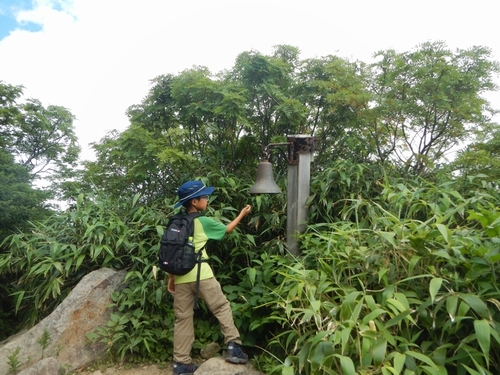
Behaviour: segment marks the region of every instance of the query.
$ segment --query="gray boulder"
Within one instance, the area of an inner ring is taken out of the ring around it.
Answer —
[[[33,366],[26,369],[18,373],[18,375],[61,375],[63,372],[60,363],[56,359],[52,358],[46,358],[36,363],[34,366]]]
[[[223,357],[214,357],[201,364],[195,373],[195,375],[215,375],[213,374],[222,375],[264,375],[264,374],[254,369],[250,363],[244,365],[238,364],[227,363]]]
[[[126,271],[117,272],[108,268],[104,268],[86,275],[55,310],[38,324],[27,331],[16,335],[9,338],[0,345],[0,374],[8,374],[10,369],[7,360],[17,348],[21,348],[17,357],[20,363],[20,369],[24,369],[38,362],[44,357],[55,357],[59,363],[68,372],[88,366],[105,355],[107,347],[105,343],[89,344],[86,335],[97,327],[106,325],[112,310],[108,307],[111,301],[111,294],[122,288]],[[47,333],[50,340],[44,352],[37,341]]]

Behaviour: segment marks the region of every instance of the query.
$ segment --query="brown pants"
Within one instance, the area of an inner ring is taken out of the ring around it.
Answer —
[[[193,362],[190,354],[195,337],[194,332],[193,319],[194,311],[193,311],[196,287],[196,282],[191,283],[181,284],[175,284],[174,311],[176,319],[174,326],[174,361],[185,364]],[[223,293],[219,282],[214,278],[203,280],[200,281],[199,297],[204,300],[211,313],[218,319],[224,338],[226,345],[230,340],[240,344],[239,333],[234,323],[232,312],[229,302]]]

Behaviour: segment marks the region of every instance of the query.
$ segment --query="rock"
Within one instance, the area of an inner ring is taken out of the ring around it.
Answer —
[[[54,358],[45,358],[38,362],[34,365],[18,373],[18,375],[59,375],[63,374],[60,363]]]
[[[213,358],[213,357],[217,356],[221,348],[219,344],[214,342],[209,343],[204,349],[202,349],[200,353],[201,353],[202,358],[207,359]]]
[[[21,348],[17,357],[20,363],[20,369],[26,368],[48,356],[55,357],[62,368],[69,372],[88,366],[105,355],[107,347],[105,343],[89,344],[86,334],[94,330],[98,326],[105,326],[112,311],[109,307],[112,292],[122,289],[126,271],[117,272],[108,268],[104,268],[87,274],[54,311],[35,326],[23,333],[8,338],[0,348],[0,358],[8,359],[17,348]],[[0,360],[0,374],[9,374],[9,368],[6,360]],[[49,338],[47,346],[43,351],[38,341],[45,333]]]
[[[264,375],[264,374],[254,369],[252,365],[248,363],[244,365],[240,364],[234,364],[226,362],[223,357],[214,357],[201,364],[195,373],[195,375],[215,375],[213,374],[222,375]]]

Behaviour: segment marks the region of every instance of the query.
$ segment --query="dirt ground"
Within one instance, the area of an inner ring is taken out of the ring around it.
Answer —
[[[97,364],[88,369],[74,372],[74,375],[171,375],[173,368],[173,362],[166,362],[159,364],[151,364],[147,363],[139,364],[122,363],[110,364]],[[202,364],[207,359],[218,355],[221,348],[217,343],[212,342],[205,347],[201,352],[202,357],[198,356],[193,356],[193,362],[198,365]]]
[[[92,368],[80,371],[73,373],[76,375],[168,375],[172,374],[172,363],[166,363],[161,365],[151,364],[142,364],[138,365],[124,364],[116,364],[109,367],[105,365],[95,366]]]

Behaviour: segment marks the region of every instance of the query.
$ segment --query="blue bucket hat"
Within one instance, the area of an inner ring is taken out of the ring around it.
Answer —
[[[174,208],[177,208],[187,201],[195,198],[207,195],[211,195],[215,189],[214,187],[208,187],[204,185],[201,181],[193,180],[195,181],[189,181],[180,186],[177,192],[179,200],[174,206]]]

